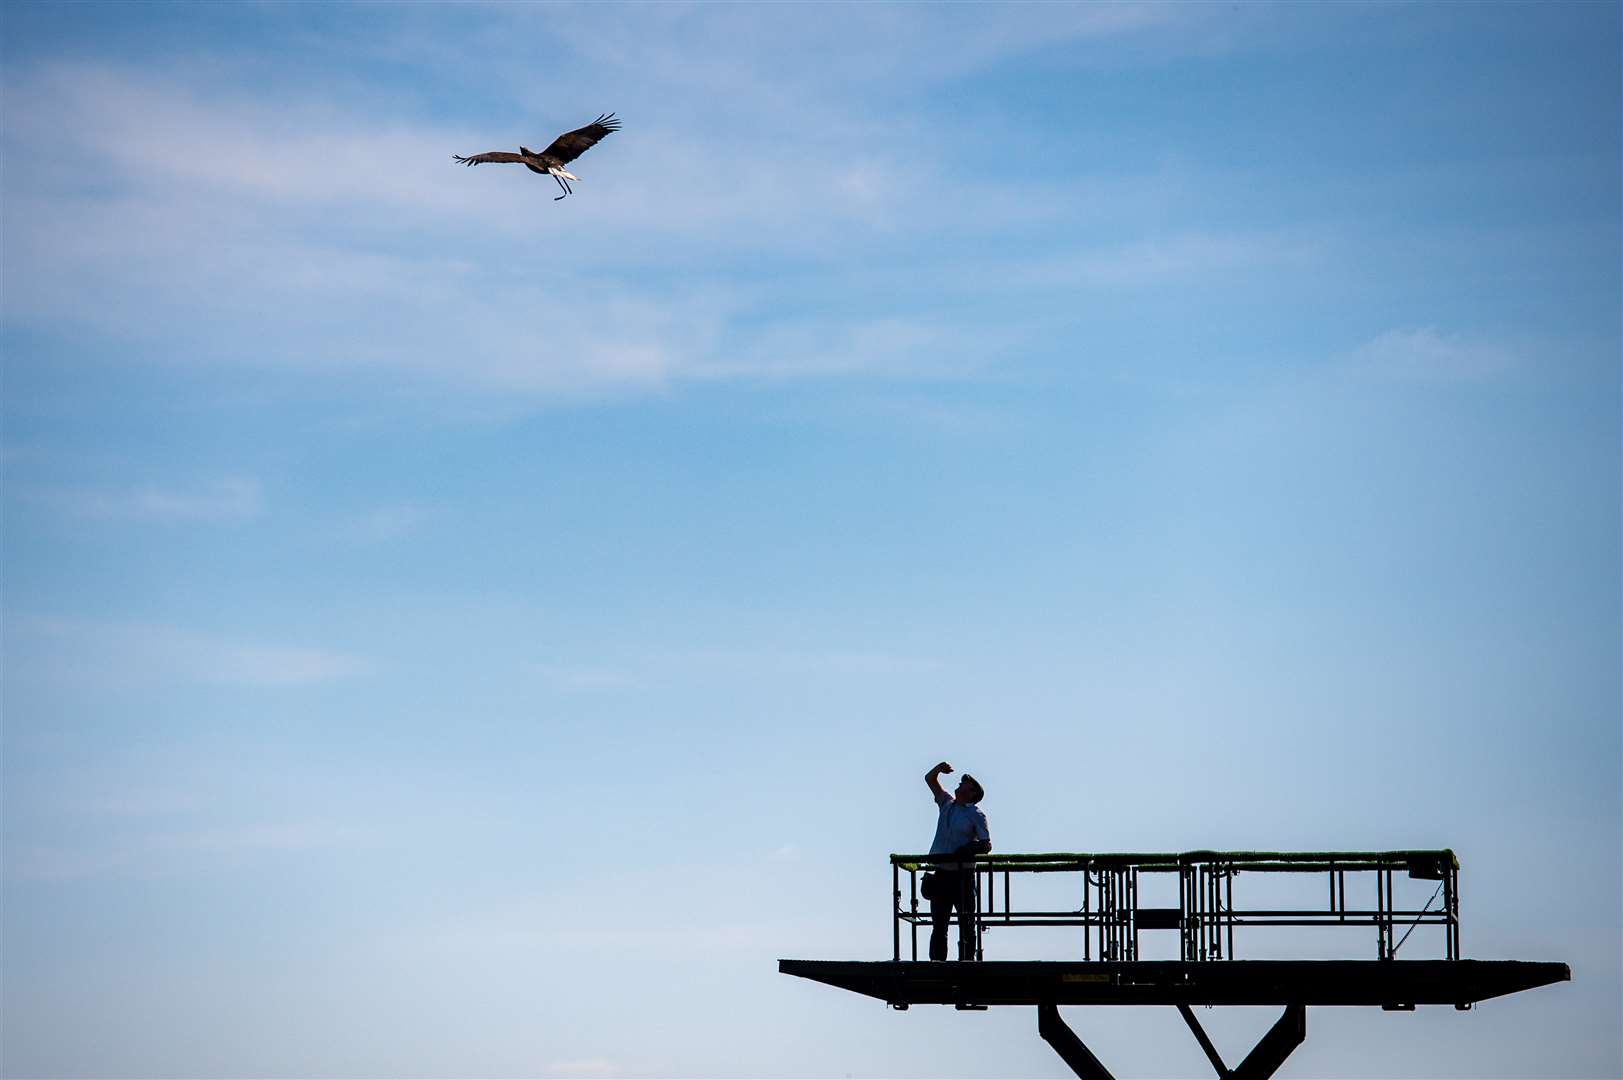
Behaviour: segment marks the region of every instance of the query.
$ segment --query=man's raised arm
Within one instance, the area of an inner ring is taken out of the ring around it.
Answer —
[[[932,793],[938,802],[947,795],[937,780],[940,775],[946,773],[950,773],[954,770],[949,763],[942,761],[929,770],[925,777],[926,782]]]

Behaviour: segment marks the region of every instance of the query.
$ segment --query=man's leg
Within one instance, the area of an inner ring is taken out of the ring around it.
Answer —
[[[942,874],[938,873],[930,902],[932,929],[929,945],[929,959],[936,962],[945,961],[947,957],[947,935],[948,925],[953,907],[956,891],[946,887]]]
[[[962,961],[971,961],[975,960],[974,925],[976,907],[974,896],[974,874],[971,870],[958,873],[958,886],[956,890],[958,914],[960,923],[959,936],[958,959]]]

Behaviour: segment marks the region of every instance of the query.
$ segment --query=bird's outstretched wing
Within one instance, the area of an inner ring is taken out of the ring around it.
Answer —
[[[543,153],[566,163],[576,158],[608,134],[620,128],[620,121],[611,113],[601,115],[592,123],[559,136]]]
[[[470,167],[474,165],[488,163],[522,163],[525,159],[521,154],[508,152],[489,152],[466,157],[458,155],[453,155],[453,160]]]

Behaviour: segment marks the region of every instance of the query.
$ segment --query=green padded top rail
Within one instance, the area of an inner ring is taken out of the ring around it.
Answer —
[[[1227,868],[1276,872],[1308,872],[1338,870],[1402,869],[1415,877],[1435,880],[1446,870],[1459,870],[1459,861],[1451,849],[1372,852],[1276,852],[1199,850],[1180,853],[1077,853],[993,854],[974,857],[975,868],[1013,872],[1044,872],[1135,867],[1148,871],[1173,871],[1196,864],[1218,864]],[[891,854],[891,864],[911,872],[943,863],[961,863],[969,860],[955,856],[935,856],[924,854]]]

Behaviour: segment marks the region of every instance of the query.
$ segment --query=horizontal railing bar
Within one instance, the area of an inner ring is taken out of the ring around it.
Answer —
[[[1265,909],[1261,908],[1182,909],[1170,907],[1141,906],[1137,908],[1122,906],[1113,909],[1115,914],[1124,917],[1131,912],[1171,913],[1182,910],[1184,917],[1194,919],[1226,920],[1233,917],[1290,915],[1331,919],[1377,916],[1385,918],[1402,918],[1433,917],[1447,920],[1453,917],[1448,911],[1438,908],[1409,909],[1401,908],[1367,909],[1335,909],[1306,907]],[[1047,914],[1076,914],[1084,912],[1082,908],[1060,909],[999,909],[982,909],[982,916],[999,916],[1006,913],[1034,915]],[[905,911],[909,908],[897,907],[897,911]]]
[[[1304,913],[1285,912],[1274,916],[1237,916],[1232,919],[1225,918],[1224,922],[1231,922],[1237,925],[1266,925],[1271,920],[1294,917],[1297,921],[1290,924],[1309,925],[1336,925],[1345,920],[1315,916]],[[1392,914],[1368,914],[1356,917],[1356,921],[1369,923],[1396,922],[1425,925],[1448,925],[1453,919],[1434,912],[1424,916],[1405,917],[1405,913],[1399,912]],[[1349,918],[1346,922],[1353,922],[1355,918]]]
[[[1398,921],[1407,925],[1448,926],[1452,920],[1434,915],[1421,919],[1393,919],[1383,916],[1369,915],[1347,919],[1297,916],[1243,917],[1223,920],[1216,925],[1257,926],[1356,926],[1377,925],[1383,922]],[[989,915],[983,912],[978,920],[987,925],[1127,925],[1126,915],[1105,916],[1076,913],[1019,912],[1007,915],[1000,912]],[[929,914],[900,911],[895,916],[903,921],[919,925],[926,925],[932,920]],[[1140,931],[1179,929],[1173,926],[1141,927]],[[1202,920],[1191,917],[1185,921],[1192,925],[1199,921],[1213,924],[1213,920]]]
[[[1451,849],[1434,850],[1402,850],[1379,852],[1238,852],[1194,851],[1178,853],[1015,853],[978,856],[973,860],[977,865],[1013,868],[1023,864],[1076,863],[1098,866],[1226,864],[1243,865],[1274,864],[1294,866],[1317,863],[1345,870],[1361,863],[1382,868],[1426,863],[1448,865],[1458,869],[1458,860]],[[893,863],[931,865],[946,862],[968,862],[959,856],[897,853],[890,856]]]
[[[1237,907],[1218,910],[1204,909],[1199,913],[1209,916],[1226,918],[1230,915],[1310,914],[1331,917],[1338,917],[1346,915],[1416,916],[1421,915],[1443,915],[1448,913],[1439,908],[1421,909],[1387,908],[1365,909],[1342,908],[1334,909],[1307,907],[1294,907],[1270,909]]]

